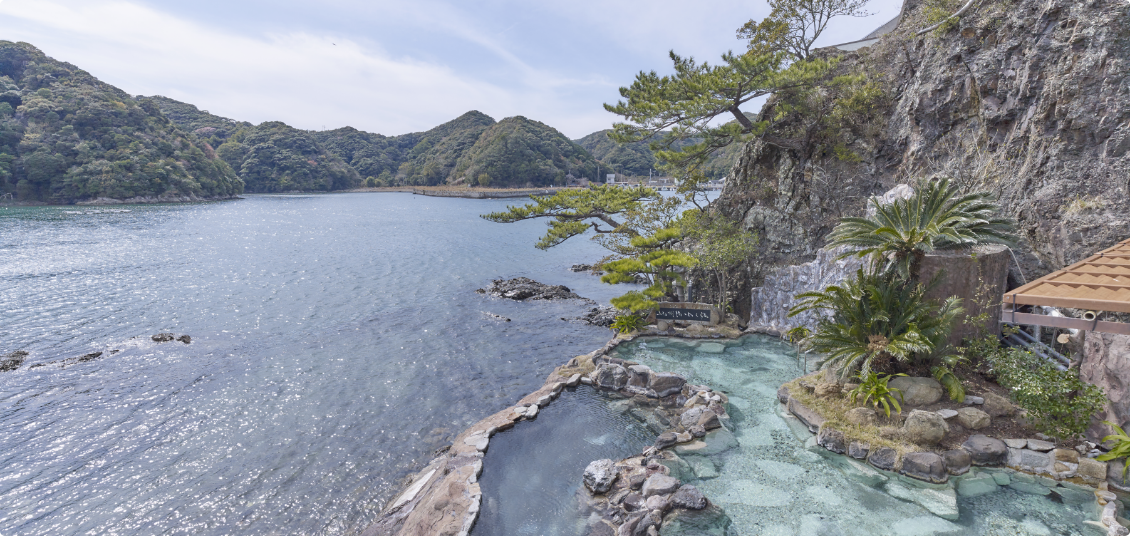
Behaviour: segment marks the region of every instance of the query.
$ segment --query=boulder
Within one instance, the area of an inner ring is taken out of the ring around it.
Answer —
[[[820,430],[817,436],[817,444],[835,453],[842,454],[846,452],[846,439],[844,433],[828,426],[824,426]]]
[[[679,488],[679,481],[672,477],[659,473],[652,475],[646,479],[642,487],[642,495],[646,498],[655,495],[663,495],[672,493]]]
[[[913,410],[907,418],[902,428],[903,436],[910,441],[925,446],[934,445],[941,441],[949,430],[945,420],[938,413],[918,410]]]
[[[816,433],[825,420],[820,414],[804,405],[794,398],[790,397],[788,404],[788,411],[795,416],[808,427],[811,432]]]
[[[659,435],[656,439],[654,445],[656,449],[663,449],[675,444],[677,441],[677,434],[674,432],[666,432]]]
[[[1037,439],[1032,439],[1024,441],[1028,449],[1040,452],[1049,452],[1055,448],[1055,444],[1051,442]],[[1025,448],[1023,446],[1016,448]]]
[[[687,429],[687,430],[692,436],[696,438],[700,438],[706,435],[706,430],[704,426],[700,425],[694,425]]]
[[[867,458],[870,450],[870,444],[854,441],[849,444],[847,451],[847,454],[853,458],[862,460]]]
[[[1005,417],[1014,415],[1017,412],[1015,406],[1006,398],[993,393],[987,393],[983,394],[984,402],[981,409],[991,417]]]
[[[967,441],[962,444],[962,448],[970,453],[973,465],[984,466],[998,466],[1003,464],[1008,458],[1009,450],[1003,441],[983,435],[979,434],[970,437]]]
[[[898,461],[898,453],[893,448],[887,447],[882,447],[872,451],[867,458],[868,463],[877,468],[885,470],[893,470]]]
[[[777,395],[778,401],[782,404],[787,404],[789,399],[789,392],[787,386],[782,386],[777,390]]]
[[[1078,452],[1072,449],[1053,449],[1053,453],[1055,460],[1060,462],[1075,463],[1079,463],[1079,456]]]
[[[941,384],[932,378],[912,377],[900,376],[890,380],[887,386],[901,390],[903,405],[912,406],[920,406],[932,404],[938,402],[944,394],[944,390]]]
[[[865,407],[857,407],[846,412],[845,419],[850,423],[863,426],[874,426],[877,422],[877,414],[873,409]]]
[[[979,430],[988,427],[991,422],[990,416],[985,412],[972,407],[963,407],[957,411],[957,421],[965,428],[973,430]]]
[[[628,371],[629,377],[627,385],[631,387],[635,387],[639,390],[646,390],[651,380],[651,377],[654,373],[651,368],[645,365],[633,365],[628,367]]]
[[[948,479],[945,463],[940,455],[932,452],[915,452],[910,453],[903,457],[902,466],[900,473],[916,479],[934,483],[945,483]]]
[[[1080,458],[1077,471],[1078,476],[1089,483],[1096,483],[1104,480],[1107,476],[1108,470],[1106,462],[1102,462],[1089,458]]]
[[[697,422],[694,426],[700,426],[704,428],[704,430],[712,430],[722,427],[718,416],[713,410],[703,411]]]
[[[668,510],[669,506],[668,496],[664,495],[655,495],[646,498],[645,507],[650,511],[655,511],[657,510],[662,512]]]
[[[655,392],[655,396],[661,398],[675,394],[681,391],[687,380],[678,374],[662,372],[652,374],[649,385],[650,388]]]
[[[946,470],[950,475],[961,475],[967,473],[970,469],[972,462],[972,457],[966,450],[960,449],[946,451],[942,455],[943,461],[945,462]]]
[[[610,490],[612,486],[619,474],[612,459],[603,459],[591,462],[586,468],[583,474],[583,483],[592,492],[598,494],[603,494]]]
[[[628,373],[626,369],[619,365],[607,363],[603,363],[598,365],[592,374],[593,386],[609,390],[621,390],[627,385],[628,379]]]
[[[683,508],[693,510],[701,510],[707,506],[707,500],[703,493],[695,487],[691,485],[682,485],[671,498],[671,504],[678,508]]]
[[[680,417],[680,423],[684,429],[700,424],[698,423],[702,417],[708,410],[701,406],[697,406],[689,409],[682,413]]]
[[[839,394],[841,393],[841,388],[837,383],[827,382],[816,385],[815,394],[819,397],[827,397]]]

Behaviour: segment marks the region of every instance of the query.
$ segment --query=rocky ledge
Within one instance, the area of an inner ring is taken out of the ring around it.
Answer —
[[[485,289],[477,289],[476,292],[489,295],[498,298],[504,298],[518,301],[533,300],[548,300],[585,299],[571,291],[568,287],[561,285],[546,285],[525,277],[519,277],[508,280],[496,279]]]

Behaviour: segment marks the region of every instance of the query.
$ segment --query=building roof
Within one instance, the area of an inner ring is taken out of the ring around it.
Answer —
[[[1004,294],[1003,304],[1007,308],[1013,304],[1072,308],[1085,310],[1130,313],[1130,240],[1126,240],[1089,258],[1043,277]]]

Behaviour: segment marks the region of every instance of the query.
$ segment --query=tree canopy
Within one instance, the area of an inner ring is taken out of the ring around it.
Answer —
[[[756,52],[785,52],[791,61],[807,61],[811,59],[812,46],[833,18],[845,16],[854,17],[863,17],[871,15],[864,8],[869,0],[768,0],[771,10],[770,15],[761,21],[750,20],[737,31],[738,38],[747,40],[749,50]]]

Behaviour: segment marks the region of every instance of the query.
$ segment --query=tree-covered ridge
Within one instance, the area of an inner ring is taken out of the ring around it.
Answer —
[[[548,125],[520,116],[505,119],[486,130],[474,145],[458,161],[452,178],[456,181],[467,181],[467,183],[502,187],[564,185],[568,175],[579,177],[595,178],[596,162],[588,152]]]
[[[421,134],[419,140],[409,152],[406,161],[400,164],[396,178],[398,184],[427,185],[436,185],[446,182],[455,175],[459,175],[455,170],[457,164],[468,150],[473,147],[488,128],[495,124],[494,119],[478,111],[470,111],[452,121],[443,124]]]
[[[606,129],[595,132],[575,141],[579,145],[586,149],[601,165],[601,169],[632,176],[647,176],[653,169],[658,171],[657,160],[650,146],[651,141],[647,140],[620,144],[608,137],[612,130]],[[702,169],[704,175],[709,179],[721,179],[726,177],[735,162],[740,151],[734,147],[726,147],[711,155],[706,161]],[[675,143],[676,147],[686,146],[701,141],[696,138]]]
[[[265,122],[259,125],[241,128],[231,135],[226,142],[216,149],[216,153],[233,168],[237,169],[249,192],[328,191],[355,188],[361,184],[361,176],[340,157],[327,150],[317,142],[314,133],[294,128],[280,122]]]
[[[408,155],[422,137],[424,133],[413,133],[392,137],[361,131],[350,126],[329,131],[313,132],[313,136],[329,151],[339,156],[364,178],[367,186],[387,186],[395,183],[395,177],[401,164],[406,161]]]
[[[119,89],[102,82],[73,65],[51,59],[30,44],[0,41],[0,195],[11,194],[18,200],[66,203],[101,197],[124,199],[136,197],[228,197],[242,193],[243,185],[230,167],[218,158],[208,144],[179,129],[163,115],[155,103],[148,99],[135,99]]]
[[[222,117],[200,109],[193,105],[162,96],[147,97],[156,103],[164,115],[181,129],[194,134],[208,142],[214,148],[220,145],[235,132],[241,128],[253,126],[251,123]]]

